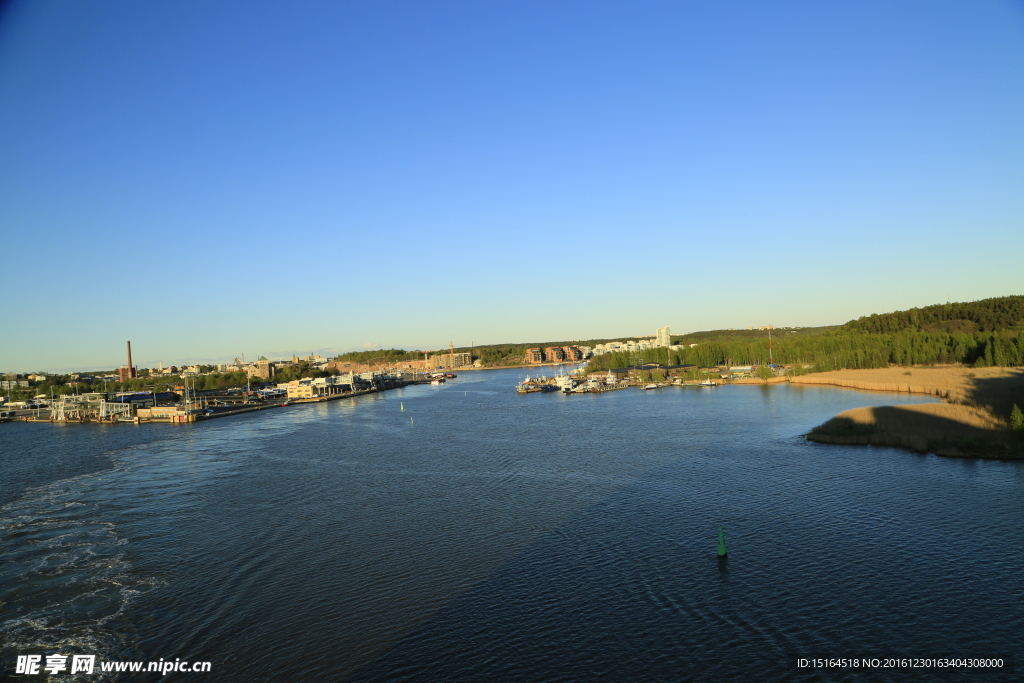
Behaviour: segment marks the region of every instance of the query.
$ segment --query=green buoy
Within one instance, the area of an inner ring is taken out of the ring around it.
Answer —
[[[400,411],[403,412],[404,412],[404,403],[400,402]]]
[[[727,557],[727,552],[723,531],[721,527],[719,527],[718,532],[718,546],[717,553],[719,557]]]

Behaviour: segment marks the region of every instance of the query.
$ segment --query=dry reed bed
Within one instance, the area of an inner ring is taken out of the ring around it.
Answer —
[[[895,368],[864,370],[845,370],[790,378],[794,384],[823,384],[868,390],[889,391],[940,396],[946,403],[887,407],[859,408],[843,412],[815,429],[807,436],[811,440],[830,443],[890,445],[954,456],[987,457],[1024,457],[1024,442],[1011,432],[1006,419],[1013,404],[1024,405],[1024,371],[1019,369],[991,368],[934,367],[930,368]]]
[[[754,384],[759,385],[768,384],[783,383],[791,381],[789,377],[773,377],[766,380],[755,378],[746,378],[730,379],[728,384],[738,384],[742,385],[747,384]]]

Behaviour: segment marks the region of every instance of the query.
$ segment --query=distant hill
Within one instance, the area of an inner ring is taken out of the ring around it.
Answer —
[[[978,367],[993,366],[1024,366],[1024,296],[1016,295],[963,303],[950,303],[863,317],[840,326],[773,330],[771,343],[765,330],[716,330],[673,336],[673,342],[685,346],[677,349],[653,349],[631,354],[614,353],[596,357],[588,365],[594,371],[643,362],[676,365],[692,364],[701,366],[782,364],[794,366],[790,370],[793,374],[841,369],[883,368],[889,365],[968,364]]]
[[[1024,296],[1008,296],[971,302],[939,304],[902,311],[866,316],[846,323],[843,327],[846,331],[882,334],[906,331],[961,333],[969,334],[1024,329]]]
[[[867,316],[836,326],[773,329],[770,342],[766,330],[712,330],[672,336],[672,343],[684,347],[675,349],[657,348],[635,353],[614,353],[596,357],[588,364],[591,371],[640,363],[702,366],[778,364],[793,365],[793,372],[831,370],[845,368],[881,368],[890,364],[909,365],[960,363],[978,366],[1024,366],[1024,296],[1016,295],[972,302],[943,304]],[[517,365],[523,362],[527,348],[580,344],[591,345],[622,340],[598,339],[583,342],[571,341],[481,345],[455,348],[455,352],[469,352],[485,366]],[[362,362],[422,359],[422,352],[391,349],[349,353],[337,358]]]
[[[682,335],[672,335],[672,344],[683,344],[706,343],[712,341],[731,341],[758,340],[766,338],[768,333],[766,330],[734,329],[695,332]],[[800,337],[813,336],[839,329],[842,326],[834,326],[789,328],[777,328],[772,330],[773,336],[796,336]]]

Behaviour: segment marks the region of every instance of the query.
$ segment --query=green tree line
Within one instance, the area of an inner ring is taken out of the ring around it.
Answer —
[[[635,353],[613,353],[595,357],[589,362],[588,371],[597,371],[641,363],[659,363],[665,365],[696,365],[702,367],[729,365],[765,365],[772,358],[776,364],[792,364],[815,372],[846,368],[857,369],[886,367],[890,364],[904,365],[962,363],[978,366],[1024,366],[1024,337],[1012,331],[1002,331],[989,334],[977,334],[904,331],[890,334],[853,333],[841,330],[818,335],[790,338],[786,336],[773,337],[770,356],[768,337],[755,341],[709,341],[693,347],[676,350],[665,348],[650,349]]]
[[[1021,330],[1024,326],[1024,296],[1008,296],[972,302],[940,304],[883,314],[873,314],[845,324],[844,329],[851,332],[862,332],[876,334],[893,333],[905,331],[936,331],[972,333],[976,332],[989,333],[1007,330]]]
[[[403,361],[418,360],[423,360],[423,353],[420,351],[409,351],[402,349],[378,349],[369,351],[349,352],[335,356],[334,360],[337,361],[364,364],[386,364]]]

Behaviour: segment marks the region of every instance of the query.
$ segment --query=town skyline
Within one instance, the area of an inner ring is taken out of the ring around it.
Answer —
[[[396,350],[426,354],[447,354],[449,349],[470,349],[500,346],[523,346],[555,344],[575,344],[594,343],[595,347],[585,346],[587,358],[593,347],[595,356],[605,352],[604,347],[618,346],[610,340],[635,340],[639,342],[638,348],[670,345],[672,336],[678,337],[701,332],[759,330],[792,330],[836,326],[870,315],[893,312],[893,310],[867,312],[845,321],[828,325],[784,325],[760,321],[753,325],[672,331],[672,325],[659,326],[651,333],[582,337],[549,338],[545,340],[507,341],[461,344],[409,345],[372,343],[355,348],[319,347],[307,351],[295,348],[287,350],[260,350],[217,356],[184,357],[170,356],[173,360],[152,359],[151,355],[137,356],[133,367],[149,369],[155,368],[209,366],[220,368],[234,364],[251,364],[260,359],[272,362],[295,362],[314,359],[327,360],[350,353]],[[58,375],[79,372],[116,372],[129,366],[117,361],[103,364],[52,365],[20,368],[0,367],[0,375],[27,375],[35,373]],[[546,355],[542,347],[527,351],[541,351],[542,358]],[[634,348],[634,341],[629,341],[629,348]],[[132,341],[128,341],[130,355]],[[925,306],[911,306],[919,309]],[[601,341],[612,342],[605,345]]]

